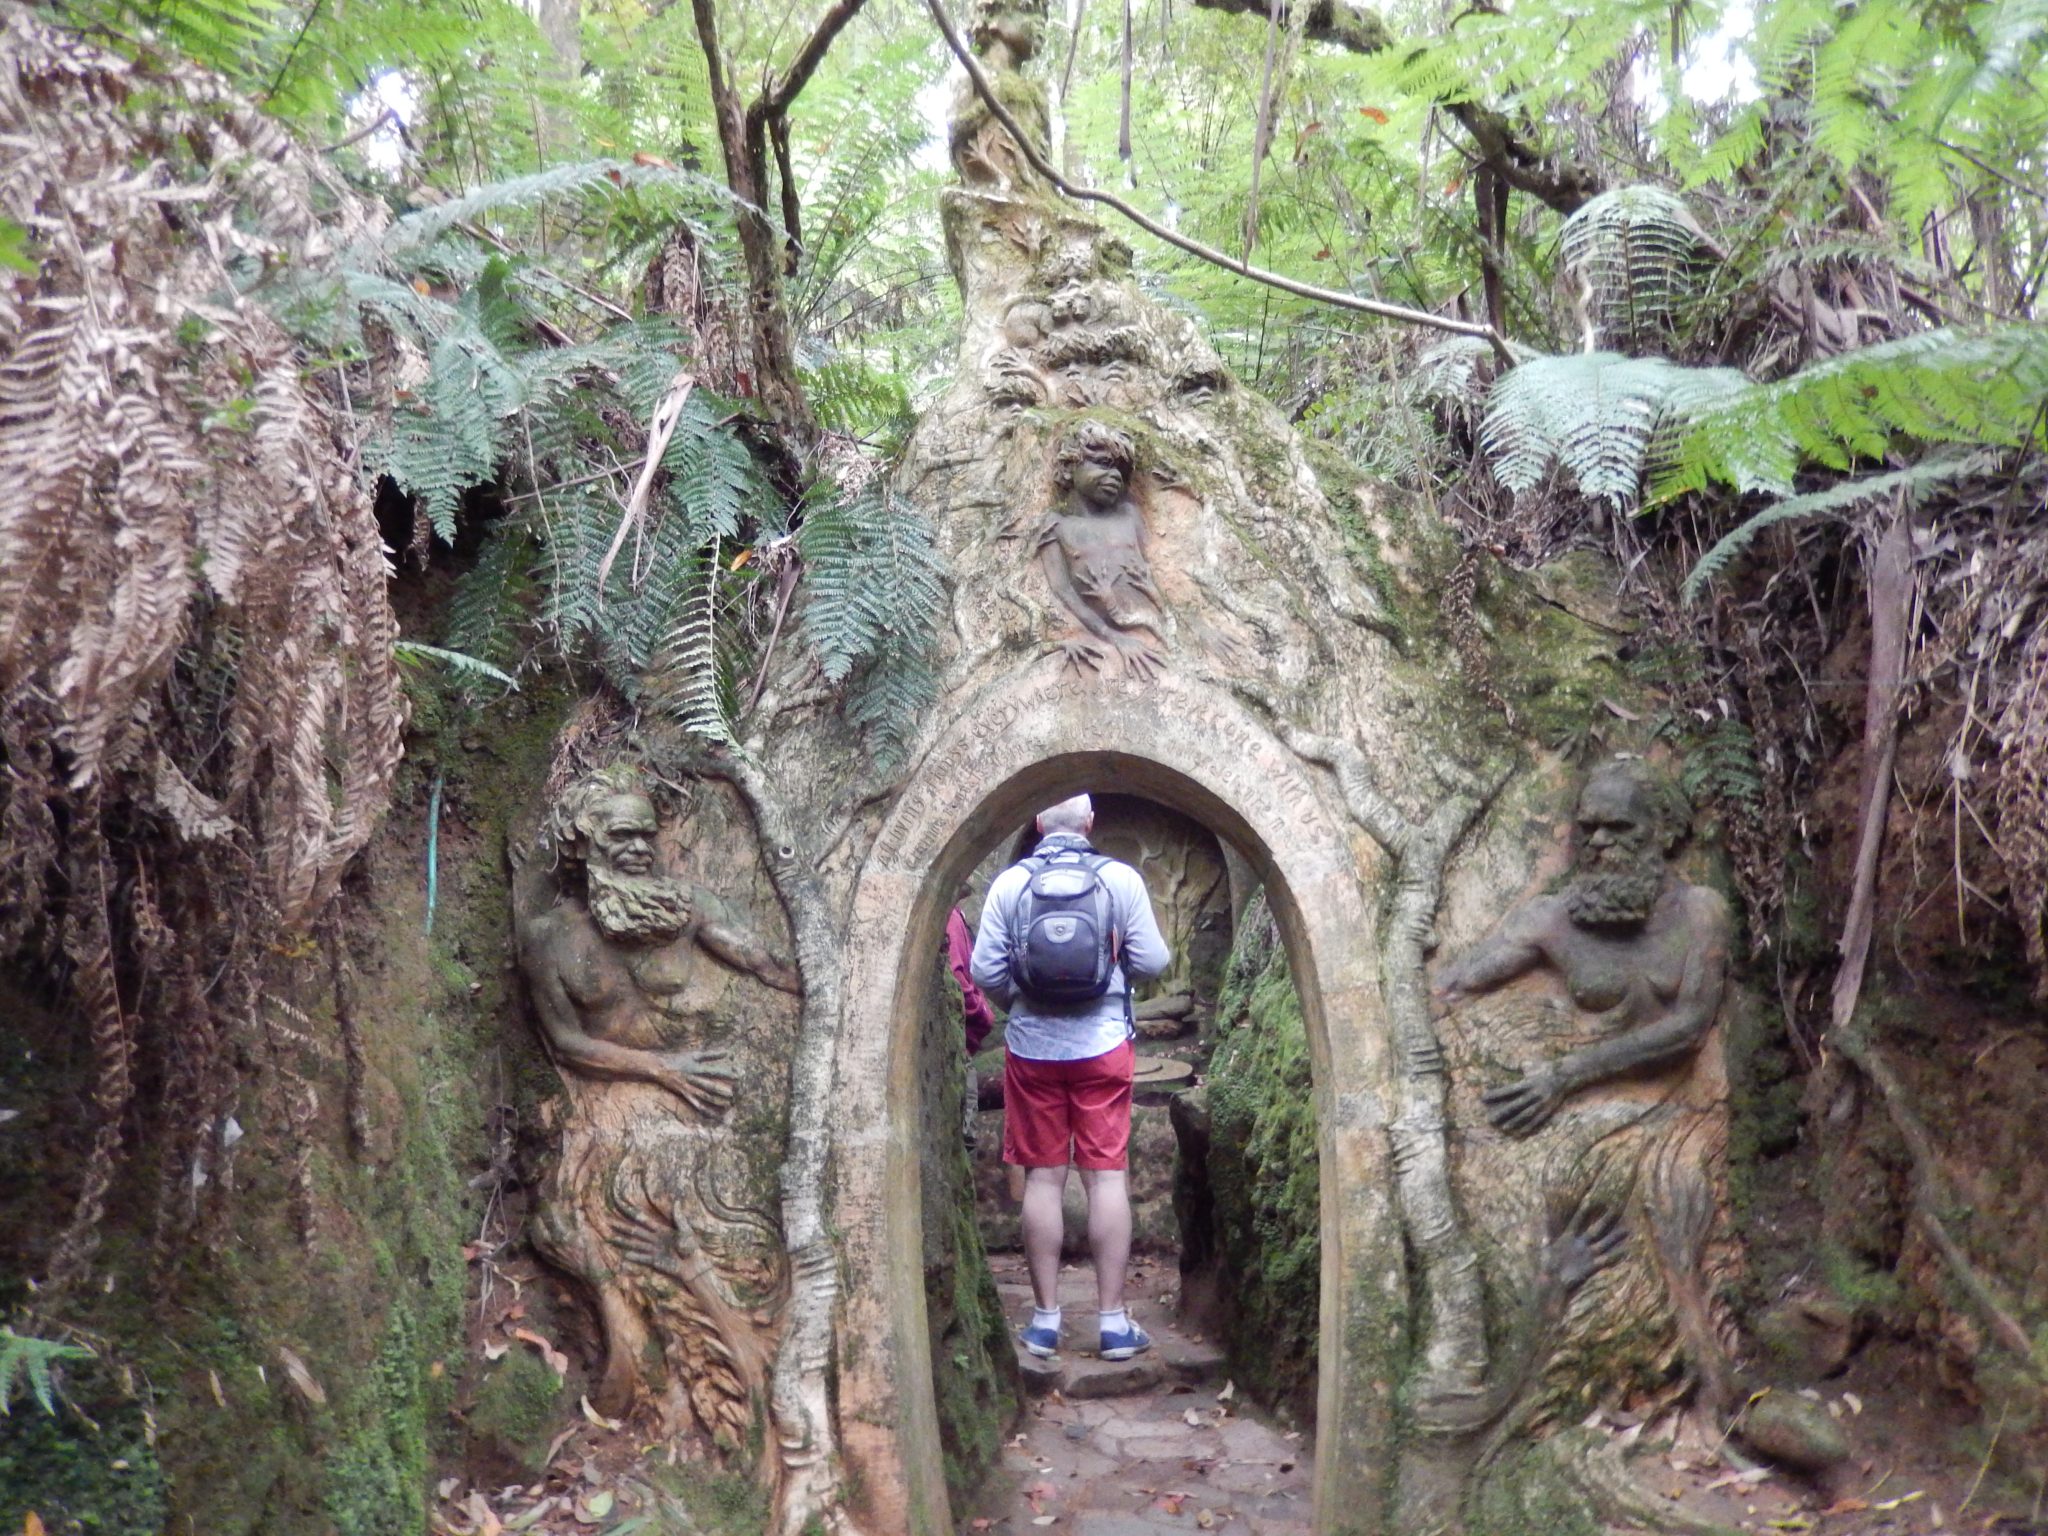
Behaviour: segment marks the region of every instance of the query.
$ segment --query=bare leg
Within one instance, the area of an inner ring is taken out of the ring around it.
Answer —
[[[1027,1169],[1022,1204],[1022,1235],[1035,1301],[1038,1308],[1048,1312],[1058,1307],[1058,1272],[1064,1227],[1062,1198],[1068,1170],[1065,1164],[1053,1167],[1036,1167]]]
[[[1079,1171],[1088,1196],[1088,1226],[1091,1254],[1095,1265],[1100,1311],[1113,1312],[1123,1308],[1125,1276],[1132,1238],[1132,1221],[1126,1170],[1095,1170],[1083,1168]]]

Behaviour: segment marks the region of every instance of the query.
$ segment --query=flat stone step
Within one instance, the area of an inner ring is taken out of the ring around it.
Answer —
[[[1057,1357],[1038,1357],[1018,1346],[1017,1357],[1027,1394],[1038,1398],[1057,1391],[1072,1401],[1137,1396],[1161,1389],[1175,1373],[1156,1345],[1153,1351],[1126,1361],[1104,1361],[1091,1352],[1063,1350]]]

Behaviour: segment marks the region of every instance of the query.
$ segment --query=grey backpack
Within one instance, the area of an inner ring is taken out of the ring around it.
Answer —
[[[1074,1005],[1098,999],[1107,994],[1117,960],[1113,902],[1099,871],[1111,860],[1086,848],[1065,848],[1021,861],[1030,874],[1012,914],[1011,945],[1016,988],[1032,1001],[1056,1005]]]

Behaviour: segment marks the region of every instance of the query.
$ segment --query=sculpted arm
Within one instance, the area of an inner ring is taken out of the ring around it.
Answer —
[[[1441,1012],[1497,988],[1536,967],[1545,958],[1545,938],[1560,919],[1554,900],[1545,897],[1531,902],[1509,915],[1493,933],[1441,968],[1432,990],[1432,1000]]]
[[[801,994],[801,979],[794,966],[777,955],[760,939],[746,930],[714,920],[707,920],[698,929],[697,938],[706,950],[725,963],[752,975],[771,987],[787,993]]]

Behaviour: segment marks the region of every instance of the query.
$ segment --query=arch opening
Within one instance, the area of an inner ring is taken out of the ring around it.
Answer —
[[[925,1288],[916,1264],[925,1254],[918,1139],[923,1123],[918,1045],[947,916],[962,882],[1040,808],[1078,791],[1135,797],[1190,819],[1215,837],[1244,880],[1263,889],[1297,995],[1313,1086],[1321,1258],[1316,1317],[1317,1508],[1379,1497],[1359,1487],[1388,1480],[1388,1470],[1330,1454],[1329,1427],[1344,1424],[1346,1440],[1378,1450],[1390,1445],[1392,1369],[1402,1318],[1374,1318],[1389,1335],[1377,1344],[1359,1331],[1359,1263],[1379,1267],[1378,1293],[1398,1292],[1402,1277],[1373,1086],[1385,1069],[1370,914],[1361,883],[1361,851],[1328,814],[1315,824],[1252,764],[1219,762],[1214,745],[1183,754],[1179,767],[1128,749],[1046,750],[920,800],[916,780],[903,798],[923,824],[894,842],[912,855],[893,859],[887,829],[856,895],[855,968],[841,1082],[855,1082],[870,1067],[885,1085],[868,1123],[852,1116],[844,1132],[849,1180],[874,1216],[849,1243],[849,1324],[871,1328],[877,1347],[852,1351],[841,1364],[847,1452],[876,1522],[914,1531],[951,1529],[935,1401]],[[1346,1021],[1333,1051],[1332,1011]]]
[[[1177,1498],[1144,1491],[1182,1488],[1224,1531],[1299,1526],[1308,1519],[1313,1462],[1321,1232],[1315,1110],[1299,997],[1251,865],[1198,821],[1155,800],[1092,784],[1094,847],[1138,870],[1171,958],[1164,972],[1132,987],[1136,1055],[1127,1176],[1104,1199],[1130,1211],[1129,1263],[1109,1265],[1110,1289],[1154,1342],[1141,1357],[1112,1363],[1096,1355],[1100,1272],[1090,1233],[1092,1194],[1083,1176],[1068,1174],[1058,1210],[1060,1351],[1048,1359],[1029,1354],[1015,1338],[1035,1304],[1023,1232],[1022,1171],[1002,1162],[1006,1108],[1002,1009],[962,1081],[963,997],[954,976],[935,967],[921,994],[920,1067],[925,1288],[935,1402],[953,1514],[1027,1526],[1039,1511],[1022,1490],[1039,1489],[1046,1513],[1128,1517]],[[1038,843],[1029,823],[988,850],[958,896],[967,934],[977,927],[990,881]],[[978,1086],[983,1109],[966,1108]]]

